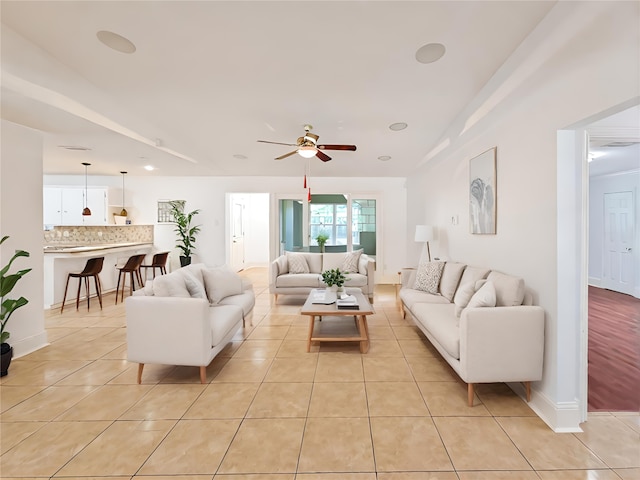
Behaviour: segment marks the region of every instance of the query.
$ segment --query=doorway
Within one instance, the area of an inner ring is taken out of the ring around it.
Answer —
[[[228,193],[227,198],[226,245],[226,255],[227,263],[234,271],[238,271],[255,266],[267,266],[269,261],[269,193]]]

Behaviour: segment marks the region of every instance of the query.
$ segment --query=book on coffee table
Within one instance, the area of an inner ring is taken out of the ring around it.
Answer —
[[[356,297],[351,295],[347,295],[347,296],[340,298],[336,300],[336,305],[338,309],[352,309],[357,310],[359,307]]]

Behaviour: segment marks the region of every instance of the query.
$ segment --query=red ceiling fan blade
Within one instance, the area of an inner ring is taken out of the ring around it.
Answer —
[[[342,150],[353,151],[357,150],[355,145],[340,145],[324,144],[322,145],[317,145],[317,148],[323,150]]]
[[[318,158],[324,162],[330,161],[331,159],[332,158],[319,150],[317,150],[316,155]]]
[[[288,153],[281,156],[275,158],[275,160],[281,160],[294,154],[297,153],[297,150],[295,150],[293,151]]]
[[[264,143],[280,145],[293,146],[297,146],[297,144],[286,143],[278,142],[267,141],[261,140],[257,140],[257,142]]]

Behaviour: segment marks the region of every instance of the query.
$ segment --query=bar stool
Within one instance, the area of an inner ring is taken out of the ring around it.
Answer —
[[[82,272],[78,273],[68,273],[61,310],[61,314],[64,309],[69,281],[72,278],[79,278],[76,302],[76,310],[79,310],[79,297],[83,278],[84,279],[88,311],[90,306],[90,293],[89,278],[93,277],[94,279],[97,295],[100,304],[100,308],[102,309],[101,286],[99,275],[103,267],[104,257],[97,257],[88,259]]]
[[[161,275],[166,274],[166,264],[169,252],[162,252],[154,254],[151,265],[142,265],[139,267],[145,269],[152,268],[153,279],[155,276],[155,269],[158,268]],[[146,269],[144,278],[147,279]]]
[[[135,278],[137,278],[140,287],[144,286],[140,270],[140,267],[146,256],[146,254],[138,254],[130,257],[129,258],[123,267],[117,267],[119,271],[116,293],[116,305],[118,302],[118,296],[120,283],[123,273],[125,276],[123,283],[123,289],[121,295],[121,302],[124,298],[124,292],[126,281],[126,274],[129,273],[131,282],[130,285],[130,296],[135,290]]]

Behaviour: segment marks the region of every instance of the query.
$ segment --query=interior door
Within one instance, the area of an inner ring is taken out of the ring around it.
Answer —
[[[633,191],[604,194],[604,200],[605,204],[604,239],[603,286],[608,289],[628,294],[633,296],[634,280],[633,236],[635,231],[633,205]]]
[[[244,227],[244,204],[233,199],[232,210],[232,218],[231,223],[232,227],[231,250],[231,267],[237,271],[244,269],[245,265]]]

